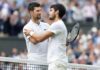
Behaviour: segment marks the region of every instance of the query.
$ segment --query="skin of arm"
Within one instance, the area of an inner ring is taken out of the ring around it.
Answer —
[[[28,40],[35,44],[37,44],[37,41],[30,36],[28,39],[30,39]]]
[[[49,31],[46,31],[40,35],[33,33],[31,36],[30,35],[30,32],[34,32],[33,31],[25,29],[24,35],[25,34],[27,36],[30,36],[30,38],[28,39],[31,41],[35,43],[38,43],[43,41],[54,35],[54,33]]]
[[[24,34],[27,38],[28,40],[29,38],[29,41],[35,44],[37,44],[37,41],[30,36],[31,35],[26,34],[26,31],[24,31],[28,29],[24,29],[23,34],[24,32]],[[29,30],[27,31],[31,31],[33,30]]]

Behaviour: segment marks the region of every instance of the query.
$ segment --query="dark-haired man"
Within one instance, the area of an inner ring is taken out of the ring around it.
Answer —
[[[27,48],[28,52],[28,59],[31,60],[32,60],[39,63],[39,62],[42,63],[40,62],[46,63],[47,59],[46,61],[47,57],[46,54],[47,56],[47,52],[48,40],[44,40],[44,41],[37,44],[35,43],[38,43],[34,40],[36,39],[34,39],[30,36],[25,35],[24,31],[25,33],[25,29],[27,29],[33,31],[35,31],[33,32],[39,35],[41,35],[41,33],[43,33],[47,28],[48,30],[49,25],[48,27],[48,24],[40,21],[41,15],[41,5],[40,4],[36,2],[33,2],[28,5],[28,9],[30,16],[30,21],[24,26],[23,31],[24,37],[26,41]],[[41,66],[39,68],[39,65],[33,65],[33,68],[38,68],[38,70],[43,70]]]

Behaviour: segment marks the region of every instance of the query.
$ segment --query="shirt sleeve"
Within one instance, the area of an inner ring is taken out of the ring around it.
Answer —
[[[52,33],[57,34],[61,33],[61,29],[62,29],[60,25],[59,26],[59,22],[58,24],[52,24],[47,31],[54,32]]]

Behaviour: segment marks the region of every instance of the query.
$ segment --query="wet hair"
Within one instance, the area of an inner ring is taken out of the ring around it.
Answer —
[[[29,3],[28,7],[28,11],[33,11],[35,7],[40,7],[42,6],[38,3],[36,2],[33,2]]]
[[[50,8],[52,8],[56,11],[59,11],[59,17],[61,18],[65,15],[66,11],[65,7],[61,4],[53,4],[53,6],[52,4]]]

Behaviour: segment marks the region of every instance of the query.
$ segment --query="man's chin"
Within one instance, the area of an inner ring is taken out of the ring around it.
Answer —
[[[41,17],[36,18],[39,19],[41,19]]]
[[[54,20],[54,18],[49,18],[49,20]]]

